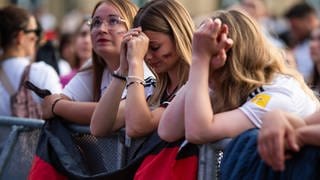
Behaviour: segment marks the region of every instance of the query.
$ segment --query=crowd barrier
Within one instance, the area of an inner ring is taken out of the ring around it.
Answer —
[[[0,179],[26,179],[28,175],[36,149],[41,127],[43,126],[45,120],[0,116]],[[113,171],[125,166],[130,158],[134,155],[140,145],[143,141],[142,139],[130,141],[125,135],[124,130],[118,132],[107,138],[96,138],[90,134],[88,126],[72,125],[68,125],[75,142],[81,149],[89,163],[88,165],[91,169],[91,171],[96,173],[108,171]],[[221,159],[223,155],[223,150],[230,140],[224,140],[209,144],[201,145],[200,147],[198,180],[210,180],[219,179],[219,171]]]

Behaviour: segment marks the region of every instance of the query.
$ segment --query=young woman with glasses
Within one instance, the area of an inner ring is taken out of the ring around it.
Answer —
[[[87,23],[90,27],[92,44],[93,45],[92,60],[85,64],[82,71],[77,74],[68,84],[64,89],[62,94],[56,94],[46,97],[43,104],[44,112],[44,118],[48,119],[56,115],[60,116],[69,121],[82,124],[89,124],[93,112],[100,98],[109,88],[111,82],[120,79],[124,79],[125,73],[121,72],[120,63],[120,47],[124,35],[131,26],[134,17],[137,11],[137,7],[129,0],[124,0],[120,1],[116,0],[105,0],[97,3],[93,11],[91,18]],[[147,77],[153,78],[153,74],[146,67],[144,79],[149,78]],[[146,95],[151,94],[152,90],[151,86],[145,88]],[[114,104],[110,103],[117,108],[123,106],[120,104]],[[125,98],[126,91],[120,92],[123,98]],[[111,114],[107,116],[114,116]]]

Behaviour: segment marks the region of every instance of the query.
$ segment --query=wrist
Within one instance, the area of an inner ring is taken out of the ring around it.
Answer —
[[[192,65],[201,65],[205,66],[209,68],[208,65],[209,67],[210,61],[210,57],[204,56],[198,56],[194,55],[196,56],[192,56]]]
[[[118,70],[117,70],[113,72],[112,75],[113,77],[124,82],[126,82],[126,76],[123,74]]]
[[[60,98],[55,99],[52,104],[51,109],[51,113],[52,111],[53,116],[57,116],[57,114],[55,112],[56,107],[58,102],[64,99],[62,98],[64,97],[60,97]]]
[[[129,60],[129,69],[134,68],[144,67],[143,66],[143,60],[141,61],[142,60],[131,59],[133,60]]]
[[[120,75],[126,77],[128,74],[128,68],[123,68],[120,66],[115,72]]]
[[[305,127],[301,127],[297,129],[296,132],[296,136],[299,147],[300,147],[304,146],[305,142],[304,137],[305,137],[307,136],[306,131],[307,133],[307,129]]]

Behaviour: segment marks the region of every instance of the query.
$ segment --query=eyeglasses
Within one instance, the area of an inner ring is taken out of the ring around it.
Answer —
[[[38,37],[40,37],[41,33],[41,30],[39,29],[26,29],[22,31],[25,31],[23,32],[27,34],[30,33],[36,33],[34,34]]]
[[[87,21],[87,23],[90,27],[91,29],[95,29],[100,27],[103,23],[106,23],[109,30],[113,30],[117,28],[120,25],[126,21],[122,18],[116,15],[110,15],[103,19],[101,17],[97,17],[91,18]]]

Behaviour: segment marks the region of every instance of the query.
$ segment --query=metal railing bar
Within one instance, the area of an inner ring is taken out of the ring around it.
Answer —
[[[10,133],[3,149],[1,153],[0,160],[0,175],[1,175],[6,164],[9,158],[10,154],[10,152],[11,154],[16,143],[19,133],[20,130],[24,128],[21,126],[14,126],[16,125],[12,126],[12,129]]]

